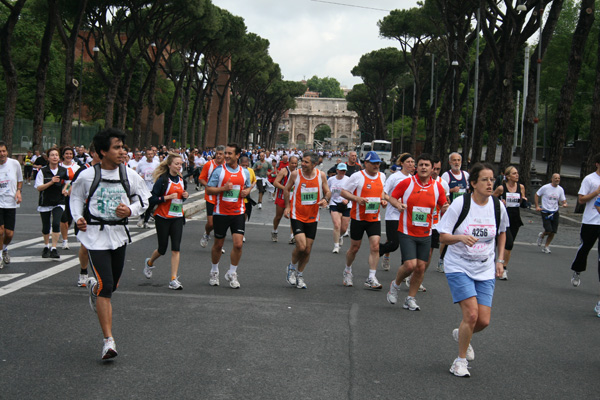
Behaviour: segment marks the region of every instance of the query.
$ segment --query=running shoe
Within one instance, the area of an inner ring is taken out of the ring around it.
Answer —
[[[291,245],[295,245],[296,244],[296,240],[294,236],[293,236],[291,237],[290,238],[290,239],[288,243]]]
[[[50,256],[50,248],[46,247],[44,247],[42,254],[42,258],[49,258]]]
[[[385,254],[382,258],[382,264],[383,270],[388,271],[390,270],[390,261],[389,256],[385,256]]]
[[[209,235],[203,234],[203,235],[200,242],[201,247],[205,248],[207,246],[209,238]]]
[[[475,357],[473,348],[471,344],[469,344],[466,354],[466,360],[469,361],[473,361]],[[452,335],[455,341],[458,342],[459,340],[459,329],[457,328],[453,330]]]
[[[169,289],[176,290],[182,290],[183,288],[181,284],[178,280],[178,278],[171,280],[169,284]]]
[[[287,275],[286,279],[288,283],[292,286],[296,286],[297,282],[297,278],[296,275],[297,273],[295,269],[293,268],[292,268],[291,264],[288,264],[287,269]]]
[[[305,283],[303,276],[297,276],[296,283],[296,288],[301,289],[307,289],[307,285]]]
[[[152,277],[152,273],[153,275],[152,269],[155,267],[149,265],[150,258],[146,258],[144,264],[143,273],[147,279],[153,278]]]
[[[195,190],[198,191],[200,190],[199,186],[196,185]]]
[[[344,243],[343,236],[340,236],[339,241],[339,245],[340,247],[343,246],[343,241]]]
[[[410,284],[411,276],[408,276],[408,277],[404,279],[404,282],[408,289],[409,287],[410,289]]]
[[[278,233],[276,232],[271,232],[271,238],[272,242],[278,242]]]
[[[63,239],[62,249],[65,250],[70,250],[69,246],[68,241],[64,241]]]
[[[436,271],[440,273],[444,273],[444,260],[442,259],[441,258],[438,262],[438,267],[437,265]]]
[[[382,285],[380,284],[375,276],[371,277],[373,278],[368,278],[365,282],[364,284],[365,288],[372,290],[378,290],[382,289]]]
[[[52,249],[50,252],[49,258],[55,259],[59,259],[60,257],[59,253],[58,253],[57,249]]]
[[[387,301],[391,304],[393,305],[397,303],[398,297],[398,290],[399,289],[394,286],[394,282],[393,280],[390,284],[390,288],[387,294]]]
[[[543,247],[542,250],[542,252],[547,254],[551,254],[551,249],[550,251],[549,247]]]
[[[116,350],[116,346],[113,337],[108,337],[110,338],[104,339],[104,343],[102,353],[102,360],[107,360],[116,357],[118,354]]]
[[[228,281],[231,288],[236,289],[240,288],[240,284],[237,277],[237,273],[235,272],[229,272],[229,271],[225,274],[225,278],[227,282]]]
[[[4,268],[4,263],[0,257],[0,270]]]
[[[421,309],[420,308],[417,303],[415,298],[411,296],[407,296],[403,305],[403,308],[412,311],[418,311]]]
[[[574,287],[578,287],[581,284],[580,273],[574,271],[571,280],[571,282]]]
[[[340,250],[339,244],[336,243],[334,246],[333,251],[332,249],[332,253],[338,254]]]
[[[143,225],[143,229],[149,229],[151,228],[148,223],[145,222]]]
[[[88,277],[87,283],[86,284],[89,291],[89,303],[91,308],[93,312],[96,312],[96,305],[97,295],[95,292],[97,284],[97,280],[93,277]]]
[[[600,302],[599,300],[597,304],[594,309],[594,310],[598,317],[600,317]]]
[[[262,203],[258,203],[258,209],[262,209]]]
[[[209,284],[212,286],[218,286],[220,285],[219,276],[219,272],[217,271],[215,272],[211,272],[210,275]]]
[[[500,278],[498,279],[502,280],[506,280],[508,279],[507,276],[507,271],[505,268]]]
[[[454,374],[455,376],[462,377],[470,377],[470,373],[468,370],[468,362],[465,360],[461,360],[457,359],[455,359],[450,369],[450,373]]]
[[[224,253],[225,255],[225,250],[223,247],[221,251],[223,255]]]
[[[138,228],[143,228],[144,224],[143,218],[140,218],[137,223],[138,224],[136,224]]]
[[[427,290],[421,283],[418,289],[419,292],[426,292]]]
[[[3,250],[5,251],[2,251],[2,263],[6,265],[10,264],[10,257],[7,250]]]
[[[244,235],[243,237],[243,243],[247,242],[246,241],[246,239]]]
[[[540,232],[538,235],[537,242],[537,246],[541,246],[542,245],[543,237],[544,237],[543,232]]]
[[[79,277],[77,286],[80,287],[86,287],[87,283],[88,275],[86,274],[79,274]]]
[[[343,271],[343,285],[347,287],[352,287],[353,285],[353,274],[350,272]]]
[[[342,236],[343,237],[349,237],[349,229],[347,230],[346,231]]]

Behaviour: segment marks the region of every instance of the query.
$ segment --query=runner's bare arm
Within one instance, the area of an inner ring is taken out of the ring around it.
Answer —
[[[287,169],[285,168],[281,170],[280,170],[276,177],[274,182],[273,183],[273,187],[274,185],[277,189],[284,190],[284,186],[281,183],[281,182],[283,178],[287,173]]]

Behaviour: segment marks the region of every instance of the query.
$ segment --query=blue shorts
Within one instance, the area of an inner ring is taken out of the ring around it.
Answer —
[[[464,273],[460,272],[458,273],[447,273],[446,276],[453,299],[454,303],[458,303],[466,299],[473,297],[477,297],[477,303],[492,308],[492,301],[495,285],[495,279],[480,281],[474,280]]]

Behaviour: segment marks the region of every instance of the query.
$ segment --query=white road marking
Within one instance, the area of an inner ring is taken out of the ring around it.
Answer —
[[[3,282],[15,279],[22,275],[25,275],[25,273],[16,273],[12,274],[0,274],[0,282]]]
[[[60,259],[44,258],[40,256],[25,256],[19,257],[11,256],[11,261],[10,266],[14,263],[22,263],[43,262],[54,263],[59,261],[67,260],[75,256],[73,255],[66,255],[62,254]]]

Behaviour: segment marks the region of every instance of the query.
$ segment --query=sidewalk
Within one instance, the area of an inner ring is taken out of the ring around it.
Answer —
[[[577,204],[577,196],[566,194],[567,204],[568,206],[565,208],[561,207],[559,211],[560,221],[561,224],[566,224],[572,226],[577,226],[581,225],[582,215],[584,214],[574,212]],[[522,209],[522,219],[534,220],[540,218],[540,213],[535,210],[534,199],[527,199],[531,202],[532,206],[530,209]]]

